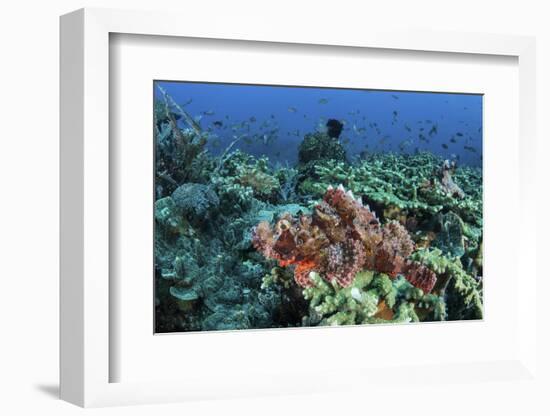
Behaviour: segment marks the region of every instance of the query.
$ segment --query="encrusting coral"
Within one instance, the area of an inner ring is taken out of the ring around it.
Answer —
[[[395,278],[398,274],[402,274],[413,284],[428,294],[436,283],[436,275],[425,266],[407,259],[413,251],[414,244],[405,228],[397,222],[393,221],[383,226],[372,211],[341,186],[335,189],[329,186],[321,203],[316,205],[311,216],[302,215],[299,219],[285,213],[272,228],[268,222],[260,222],[253,232],[252,240],[254,247],[266,257],[278,260],[281,266],[295,265],[294,276],[297,283],[303,287],[311,287],[313,283],[310,278],[310,272],[317,272],[328,282],[336,282],[343,287],[349,286],[359,271],[363,269],[378,271]]]

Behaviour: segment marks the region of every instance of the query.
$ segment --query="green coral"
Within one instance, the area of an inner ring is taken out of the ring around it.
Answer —
[[[298,171],[300,176],[298,188],[302,194],[307,195],[313,193],[312,184],[316,182],[317,176],[316,168],[321,164],[330,162],[346,164],[347,162],[346,153],[344,148],[338,140],[329,136],[325,133],[317,132],[310,134],[306,134],[299,148],[298,159]]]
[[[454,180],[465,192],[465,198],[457,198],[447,193],[438,180],[434,178],[444,160],[430,153],[420,153],[411,155],[388,154],[373,154],[353,165],[341,161],[329,160],[317,163],[315,170],[319,180],[304,184],[301,188],[320,197],[329,185],[336,186],[340,184],[357,195],[364,195],[368,201],[384,207],[392,206],[411,212],[430,216],[442,211],[454,211],[464,220],[481,228],[482,223],[482,191],[481,170],[469,167],[458,167],[453,175]]]
[[[305,325],[341,325],[417,321],[418,317],[414,311],[414,306],[400,291],[400,286],[415,289],[404,280],[391,280],[387,275],[370,271],[362,271],[357,274],[353,282],[349,287],[343,288],[338,285],[327,282],[318,273],[313,273],[309,276],[315,285],[303,290],[304,298],[309,301],[309,314],[305,319]],[[388,310],[389,316],[385,318],[378,315],[383,315],[383,309]],[[412,304],[412,309],[408,309],[408,304]]]
[[[483,311],[482,282],[466,272],[463,267],[459,259],[444,255],[440,249],[421,249],[412,254],[411,259],[419,262],[425,265],[438,274],[438,281],[433,292],[438,292],[445,296],[449,314],[448,319],[452,320],[469,319],[483,319]]]
[[[444,321],[447,317],[446,303],[442,296],[432,293],[427,295],[420,289],[415,287],[402,277],[391,279],[386,274],[369,271],[361,271],[356,276],[352,284],[348,287],[344,288],[326,281],[319,274],[314,272],[309,275],[314,285],[303,290],[303,296],[309,303],[309,314],[303,319],[303,325],[343,325],[418,322],[423,321]],[[270,284],[277,281],[270,276],[269,280]]]
[[[325,325],[340,325],[365,323],[365,321],[376,313],[379,297],[378,292],[374,289],[368,289],[374,277],[374,272],[368,272],[358,273],[352,284],[348,288],[343,288],[336,284],[332,284],[324,280],[318,273],[312,272],[310,278],[314,285],[303,290],[303,295],[305,299],[309,301],[310,314],[306,319],[308,325],[316,324]]]
[[[271,287],[275,287],[279,286],[285,288],[283,289],[288,289],[294,284],[293,279],[293,274],[286,268],[279,267],[275,267],[271,269],[270,273],[263,276],[262,281],[261,288],[266,289]]]
[[[278,192],[280,185],[278,178],[272,173],[269,167],[267,158],[261,158],[257,159],[250,155],[237,150],[228,156],[220,168],[217,176],[212,180],[216,185],[220,192],[231,193],[236,193],[240,200],[246,199],[253,197],[263,200],[269,200],[274,198]]]

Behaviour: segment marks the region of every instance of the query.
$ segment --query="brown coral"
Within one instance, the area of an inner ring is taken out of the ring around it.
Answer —
[[[382,227],[374,213],[350,192],[341,187],[335,189],[329,186],[322,200],[314,209],[312,216],[303,216],[298,219],[293,218],[290,214],[284,214],[272,228],[267,222],[262,222],[255,227],[252,240],[254,247],[266,257],[278,260],[281,266],[295,265],[294,275],[297,283],[304,288],[310,286],[309,272],[315,271],[328,281],[337,283],[343,287],[350,286],[357,272],[365,268],[386,273],[392,277],[402,274],[413,284],[426,292],[431,291],[436,279],[435,274],[424,266],[405,260],[414,251],[414,244],[406,229],[398,221],[391,221]]]

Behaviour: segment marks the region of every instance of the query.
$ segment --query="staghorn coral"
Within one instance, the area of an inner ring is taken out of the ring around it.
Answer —
[[[361,271],[355,277],[349,287],[342,287],[334,282],[328,282],[315,272],[310,273],[311,286],[303,289],[303,296],[309,302],[308,313],[303,319],[302,325],[344,325],[365,324],[404,323],[426,321],[440,321],[446,319],[446,305],[442,297],[436,294],[426,294],[402,277],[393,279],[386,274],[369,271]]]
[[[259,159],[255,165],[239,165],[236,172],[237,173],[236,180],[240,185],[251,188],[256,196],[263,198],[269,198],[280,186],[278,180],[267,172],[267,161],[264,159]]]
[[[330,136],[327,132],[314,132],[316,133],[306,134],[302,142],[299,147],[297,168],[299,173],[298,184],[298,188],[302,194],[309,194],[312,187],[318,177],[316,172],[316,168],[320,163],[332,161],[344,164],[348,162],[345,149],[338,139]]]
[[[284,213],[273,228],[268,222],[262,221],[254,228],[252,240],[254,247],[267,258],[278,260],[280,266],[295,265],[294,276],[297,283],[304,288],[314,285],[310,278],[310,272],[316,272],[329,282],[335,282],[342,287],[347,287],[352,283],[358,271],[364,268],[385,273],[394,278],[400,273],[427,292],[431,292],[437,278],[433,272],[420,264],[406,259],[413,252],[414,244],[405,228],[397,222],[393,221],[383,226],[369,208],[340,186],[336,189],[329,186],[322,201],[315,206],[311,217],[303,215],[298,219]]]
[[[449,313],[449,320],[470,319],[483,319],[482,280],[477,279],[465,271],[460,261],[445,254],[440,249],[419,249],[410,257],[413,259],[435,271],[439,277],[437,284],[433,291],[445,297]]]
[[[278,192],[280,185],[279,180],[270,171],[267,159],[265,158],[256,159],[250,155],[237,150],[225,156],[223,163],[216,172],[215,176],[212,180],[220,192],[229,192],[228,189],[237,189],[237,194],[243,194],[245,199],[252,197],[265,201],[273,199]]]
[[[452,166],[452,179],[449,175],[443,182],[441,178],[445,178],[441,173],[444,161],[433,154],[421,153],[410,155],[373,154],[353,165],[334,160],[324,160],[317,163],[315,167],[316,180],[302,183],[300,189],[304,192],[319,196],[323,194],[327,186],[341,184],[354,193],[361,196],[372,205],[380,208],[380,212],[386,211],[392,215],[415,215],[418,219],[427,218],[440,212],[452,211],[460,215],[462,219],[477,227],[482,227],[482,190],[481,169],[464,166]],[[460,191],[449,192],[449,177]]]

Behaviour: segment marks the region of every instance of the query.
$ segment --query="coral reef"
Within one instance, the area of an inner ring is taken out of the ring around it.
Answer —
[[[335,138],[330,136],[326,133],[318,132],[306,134],[302,142],[299,147],[298,154],[298,163],[297,167],[300,175],[298,187],[302,190],[302,193],[306,194],[310,193],[309,190],[317,177],[316,166],[321,162],[327,162],[331,161],[343,163],[347,163],[347,158],[345,150],[342,144]]]
[[[422,320],[445,320],[445,304],[442,298],[434,294],[425,294],[419,289],[413,286],[403,278],[391,279],[388,275],[371,271],[361,271],[355,277],[351,285],[345,288],[338,285],[329,283],[315,272],[311,272],[310,279],[313,285],[303,290],[303,295],[309,302],[308,314],[303,318],[303,325],[344,325],[386,323],[399,323],[418,322]]]
[[[453,172],[446,170],[446,176],[441,175],[442,160],[427,152],[413,155],[386,154],[372,154],[352,166],[341,161],[324,161],[316,164],[318,180],[306,190],[320,196],[328,186],[342,184],[355,194],[363,196],[364,200],[375,207],[391,208],[421,218],[431,217],[439,212],[451,211],[455,212],[476,227],[482,227],[482,191],[481,170],[468,167],[454,167]],[[461,192],[449,192],[451,180]],[[440,178],[445,179],[446,186]]]
[[[192,183],[185,183],[177,188],[173,193],[171,197],[177,207],[181,210],[182,214],[188,217],[195,222],[199,222],[210,219],[211,215],[219,205],[219,199],[216,193],[207,185]]]
[[[467,167],[422,151],[411,154],[373,153],[351,160],[339,138],[343,131],[346,136],[350,126],[334,119],[328,121],[325,132],[306,134],[299,147],[297,164],[275,164],[268,157],[246,153],[238,144],[247,139],[235,133],[215,157],[208,149],[217,138],[212,129],[202,128],[200,118],[193,116],[163,91],[155,103],[154,118],[156,166],[155,189],[155,328],[157,332],[223,330],[333,325],[396,323],[475,319],[483,318],[482,176],[480,168]],[[227,123],[221,118],[218,127]]]
[[[436,272],[439,277],[434,291],[440,295],[445,297],[447,305],[450,320],[473,319],[481,319],[483,316],[482,279],[477,279],[465,271],[459,259],[445,254],[439,249],[424,249],[416,251],[411,258],[425,265]]]

